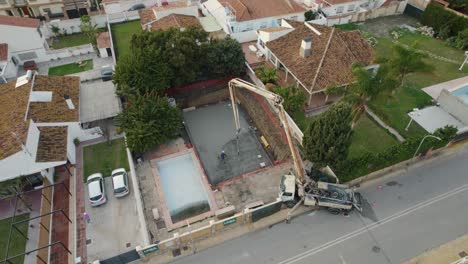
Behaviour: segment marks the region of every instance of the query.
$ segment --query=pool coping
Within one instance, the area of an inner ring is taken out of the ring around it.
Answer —
[[[153,175],[155,179],[156,187],[158,194],[160,202],[160,206],[162,210],[161,214],[166,226],[167,230],[170,231],[210,217],[214,215],[215,212],[218,208],[215,197],[204,170],[201,164],[197,154],[193,147],[165,156],[155,159],[153,159],[150,161],[153,166],[151,166]],[[179,156],[184,155],[188,153],[192,155],[192,158],[196,167],[199,171],[201,178],[202,188],[206,190],[210,210],[204,213],[173,223],[167,206],[167,202],[164,195],[164,191],[162,187],[162,183],[160,181],[160,176],[159,171],[157,167],[157,162],[173,158]]]

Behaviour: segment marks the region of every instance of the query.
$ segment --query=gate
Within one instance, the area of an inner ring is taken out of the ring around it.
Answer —
[[[136,260],[140,259],[140,257],[136,250],[132,250],[130,251],[105,260],[100,261],[101,264],[124,264],[129,263]]]
[[[271,215],[279,211],[280,211],[282,204],[281,202],[278,202],[258,208],[253,211],[252,212],[252,222],[255,222],[263,218]]]
[[[409,4],[407,4],[405,10],[404,9],[404,14],[408,15],[417,19],[421,19],[422,18],[423,10],[421,10],[418,8]]]

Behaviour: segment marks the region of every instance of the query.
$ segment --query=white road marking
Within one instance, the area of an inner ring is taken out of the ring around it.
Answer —
[[[349,233],[338,238],[334,240],[328,242],[322,245],[311,249],[297,255],[284,260],[277,264],[288,264],[295,263],[301,260],[316,254],[333,246],[367,232],[367,231],[372,230],[380,226],[398,219],[420,209],[421,209],[437,202],[455,195],[461,192],[468,190],[468,184],[464,185],[442,194],[417,204],[383,219],[383,220],[373,223]]]
[[[340,259],[342,263],[343,264],[347,264],[345,260],[344,261],[344,257],[340,254],[339,255]]]
[[[307,215],[310,216],[314,216],[316,213],[316,211],[314,211],[309,214]]]

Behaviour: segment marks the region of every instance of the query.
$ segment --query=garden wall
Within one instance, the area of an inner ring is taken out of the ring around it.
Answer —
[[[276,114],[267,101],[263,98],[249,91],[236,89],[236,97],[246,111],[256,127],[267,140],[274,155],[276,160],[283,161],[290,157],[290,152],[287,143],[286,136],[283,129],[280,124],[280,121]]]
[[[232,77],[226,78],[209,80],[172,88],[166,91],[167,95],[175,98],[178,105],[182,108],[196,107],[209,104],[217,103],[217,102],[229,99],[228,84]]]

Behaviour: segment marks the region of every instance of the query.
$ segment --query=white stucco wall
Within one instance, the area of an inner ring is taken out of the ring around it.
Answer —
[[[445,89],[443,89],[437,100],[440,104],[441,108],[443,108],[443,109],[451,114],[460,121],[465,124],[468,125],[468,106],[460,97],[452,95],[451,92],[450,92]]]
[[[35,161],[35,157],[32,157],[28,152],[23,150],[0,161],[0,171],[3,171],[0,175],[0,181],[3,181],[19,177],[20,176],[32,174],[40,172],[49,168],[59,166],[66,163],[66,161],[55,162],[37,163]]]
[[[355,1],[341,4],[337,4],[330,6],[322,7],[321,9],[327,16],[331,16],[342,15],[351,14],[356,12],[359,10],[359,6],[362,4],[368,3],[370,1],[364,1],[360,0],[362,1]],[[343,12],[339,13],[336,12],[340,9],[338,8],[343,8]],[[353,8],[350,11],[349,8]]]
[[[15,78],[17,74],[18,68],[12,61],[10,56],[8,56],[8,61],[2,62],[0,64],[3,69],[2,73],[3,72],[2,76],[6,78]]]
[[[46,48],[44,40],[44,36],[41,37],[36,28],[0,25],[1,38],[1,42],[5,42],[8,43],[9,51],[11,55],[16,57],[20,63],[21,63],[27,60],[34,60],[37,62],[47,61]],[[31,52],[35,52],[36,58],[22,60],[17,56],[20,54],[28,53]]]

